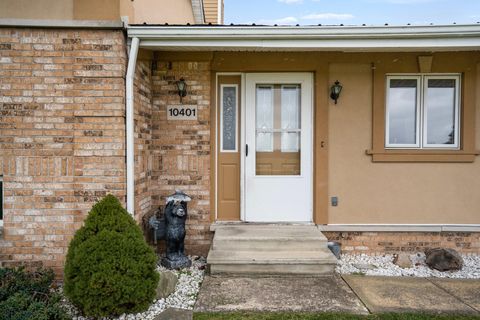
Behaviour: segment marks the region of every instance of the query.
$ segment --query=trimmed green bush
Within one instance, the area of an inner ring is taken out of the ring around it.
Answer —
[[[70,243],[65,265],[64,280],[64,292],[71,302],[88,316],[99,317],[144,311],[154,300],[159,277],[156,267],[156,255],[145,241],[141,230],[133,219],[114,196],[109,195],[94,205],[87,218],[83,227],[78,230]]]
[[[0,319],[5,320],[25,320],[29,319],[42,320],[65,320],[70,318],[60,303],[61,298],[59,294],[52,292],[50,288],[54,278],[54,274],[52,270],[40,269],[35,272],[27,272],[22,268],[16,269],[0,268]]]
[[[0,301],[4,301],[16,293],[24,293],[28,295],[40,294],[45,295],[49,294],[51,285],[54,279],[54,272],[50,269],[40,269],[35,272],[28,272],[23,268],[19,268],[15,269],[11,268],[0,268]]]

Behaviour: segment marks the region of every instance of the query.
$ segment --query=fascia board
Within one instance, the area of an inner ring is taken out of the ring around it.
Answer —
[[[201,26],[183,27],[135,26],[127,28],[129,37],[138,37],[141,41],[141,46],[154,48],[158,50],[176,49],[227,50],[297,50],[346,50],[351,51],[358,50],[362,51],[383,50],[438,50],[442,51],[457,50],[480,50],[480,25],[456,25],[454,26],[399,27],[224,27],[205,27]]]
[[[419,38],[468,37],[480,37],[480,25],[460,25],[458,26],[439,26],[417,27],[221,27],[180,27],[172,26],[168,27],[148,26],[132,26],[128,27],[128,33],[129,37],[164,39],[172,38],[213,39],[219,38],[224,39],[269,39],[278,38],[293,39],[346,38]]]

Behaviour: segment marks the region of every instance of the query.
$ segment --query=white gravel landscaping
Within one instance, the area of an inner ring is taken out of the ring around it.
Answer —
[[[190,256],[193,265],[188,269],[176,270],[172,270],[178,277],[178,282],[173,293],[165,299],[155,300],[146,312],[134,314],[125,314],[115,318],[104,318],[104,320],[152,320],[163,311],[169,307],[192,310],[196,301],[199,290],[204,277],[206,262],[205,257]],[[91,318],[81,316],[79,311],[64,298],[63,302],[74,320],[91,320]],[[158,272],[167,270],[167,269],[159,265],[157,268]]]
[[[480,279],[480,255],[462,255],[464,262],[463,268],[458,271],[452,271],[442,272],[430,269],[425,262],[425,255],[421,253],[409,255],[412,262],[412,267],[408,268],[403,268],[393,263],[394,259],[393,255],[388,254],[380,256],[371,256],[364,254],[357,255],[347,254],[342,254],[339,260],[336,268],[336,272],[342,274],[362,274],[372,276],[394,276],[417,277],[429,277],[467,279]]]

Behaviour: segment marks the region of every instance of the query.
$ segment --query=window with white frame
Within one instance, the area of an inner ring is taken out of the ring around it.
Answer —
[[[460,129],[460,103],[459,99],[460,85],[460,75],[429,75],[420,74],[416,75],[387,75],[385,148],[423,149],[458,149],[460,145],[460,139],[459,135]]]

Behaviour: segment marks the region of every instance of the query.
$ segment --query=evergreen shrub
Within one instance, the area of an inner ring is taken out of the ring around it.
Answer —
[[[66,320],[70,318],[61,304],[61,296],[52,290],[52,283],[54,279],[54,272],[50,269],[39,269],[34,272],[29,272],[22,268],[0,268],[0,319],[5,320],[25,320],[29,319],[42,320]]]
[[[64,273],[64,291],[69,300],[87,316],[99,317],[119,315],[125,313],[134,313],[146,310],[154,300],[159,277],[156,267],[157,258],[153,250],[149,247],[144,238],[141,230],[129,213],[123,208],[116,197],[109,195],[93,206],[83,226],[77,231],[69,246]]]

